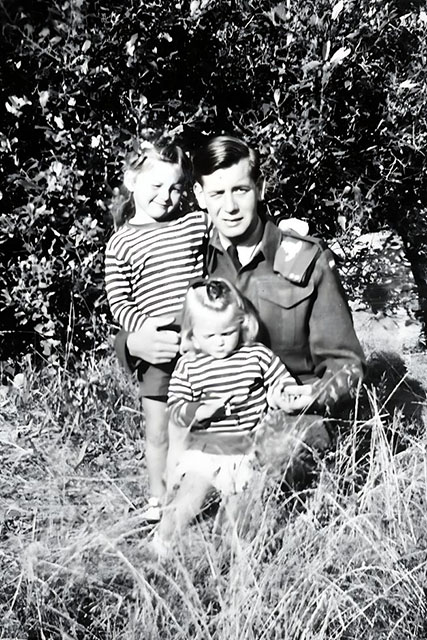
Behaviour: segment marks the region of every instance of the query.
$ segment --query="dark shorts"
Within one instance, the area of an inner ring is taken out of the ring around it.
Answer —
[[[167,396],[169,381],[179,356],[169,362],[164,364],[154,365],[130,356],[127,348],[126,341],[129,333],[120,329],[115,338],[115,348],[117,356],[122,365],[130,372],[136,372],[140,385],[140,396],[166,400]]]
[[[145,397],[166,400],[168,391],[169,381],[178,359],[176,357],[174,360],[168,363],[155,365],[143,362],[140,363],[137,369],[137,375],[140,385],[140,396]]]

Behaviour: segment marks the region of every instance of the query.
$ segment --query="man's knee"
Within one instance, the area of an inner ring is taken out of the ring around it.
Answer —
[[[332,445],[333,439],[327,422],[321,416],[311,415],[290,416],[278,411],[277,415],[265,421],[255,439],[255,453],[261,465],[265,467],[270,474],[278,478],[285,477],[289,480],[293,477],[299,479],[297,483],[304,482],[304,478],[312,473],[319,459]]]

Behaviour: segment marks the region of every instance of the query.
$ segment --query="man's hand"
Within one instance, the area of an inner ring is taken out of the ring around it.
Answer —
[[[158,364],[170,362],[177,355],[179,348],[180,337],[178,332],[166,329],[176,320],[173,316],[160,316],[158,317],[148,317],[141,328],[137,331],[130,333],[127,338],[126,344],[131,356],[139,358],[151,364]]]
[[[284,387],[280,396],[276,397],[276,401],[278,408],[282,409],[287,413],[292,414],[309,408],[313,404],[316,399],[316,394],[312,384],[307,384],[305,385],[288,385]]]

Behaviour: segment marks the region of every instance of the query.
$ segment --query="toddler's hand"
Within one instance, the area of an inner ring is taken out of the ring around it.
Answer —
[[[231,398],[231,394],[227,394],[227,395],[216,398],[209,399],[204,401],[197,409],[195,415],[196,420],[200,422],[225,414],[227,404],[229,403]]]
[[[234,406],[240,404],[246,400],[249,390],[243,389],[240,395],[235,396],[231,393],[220,396],[216,398],[210,398],[204,401],[197,409],[195,415],[196,421],[202,421],[211,419],[215,417],[228,416],[232,414]]]
[[[276,400],[278,408],[282,409],[287,413],[291,414],[306,409],[311,405],[312,405],[315,399],[315,394],[313,389],[313,385],[309,384],[304,385],[287,385],[282,391],[280,395]]]

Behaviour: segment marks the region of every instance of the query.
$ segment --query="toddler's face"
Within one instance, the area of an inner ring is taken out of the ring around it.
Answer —
[[[240,323],[236,317],[235,309],[230,307],[224,311],[217,311],[204,308],[199,310],[197,319],[194,320],[193,327],[193,340],[196,348],[200,349],[204,353],[212,356],[217,359],[223,359],[233,352],[236,348],[239,342],[241,327]]]
[[[136,213],[131,222],[142,224],[151,222],[168,220],[179,203],[181,198],[183,187],[183,174],[179,165],[161,161],[148,159],[140,172],[135,173],[128,186],[133,193]]]

